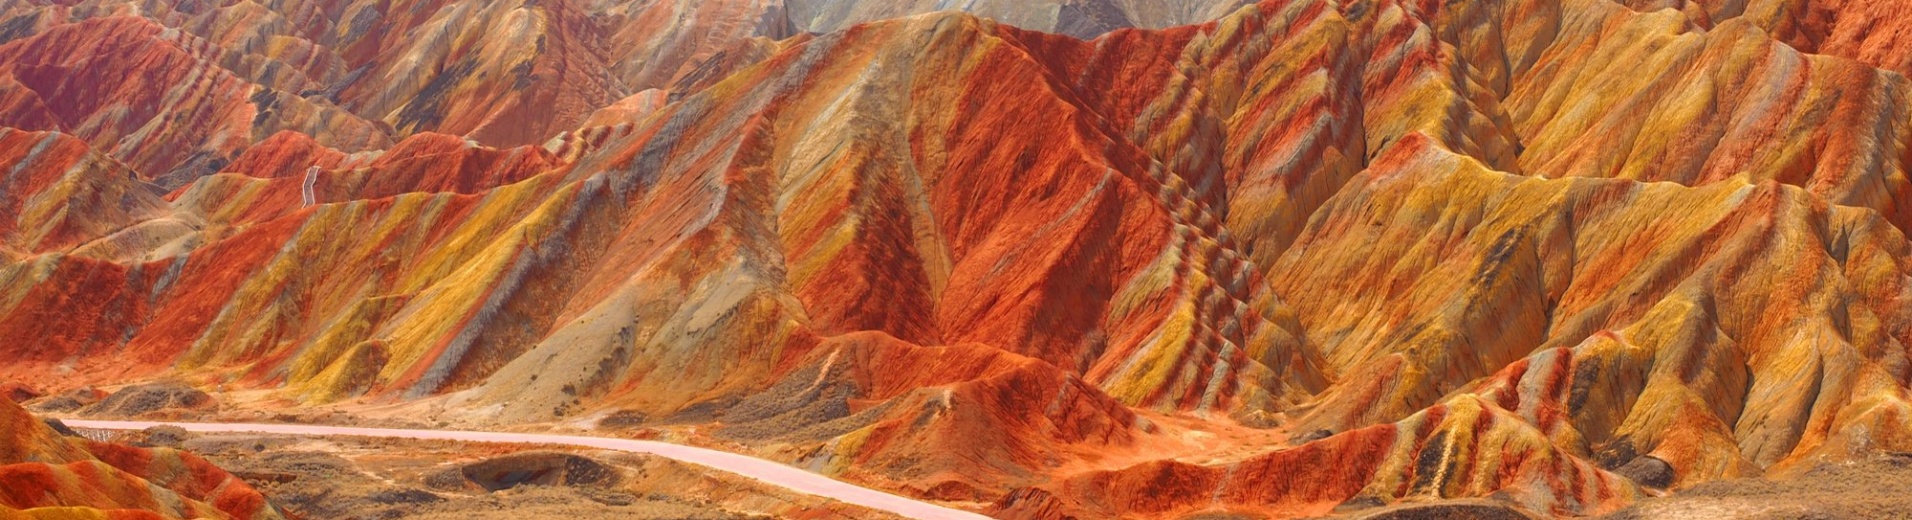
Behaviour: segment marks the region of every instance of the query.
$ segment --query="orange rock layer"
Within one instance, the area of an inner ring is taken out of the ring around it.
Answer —
[[[29,5],[0,65],[26,89],[8,91],[0,157],[12,157],[0,201],[19,215],[0,225],[0,337],[32,339],[0,348],[0,376],[57,386],[178,374],[309,403],[409,403],[443,421],[490,424],[615,417],[634,424],[707,424],[715,436],[771,447],[805,467],[930,497],[992,503],[1006,517],[1316,515],[1340,504],[1491,496],[1542,515],[1602,514],[1650,492],[1610,471],[1648,456],[1673,468],[1673,488],[1912,445],[1912,307],[1908,303],[1912,87],[1883,54],[1844,50],[1831,36],[1899,4],[1809,1],[1803,26],[1726,4],[1595,0],[1266,0],[1202,25],[1111,32],[1087,42],[951,12],[889,20],[808,36],[761,16],[790,7],[766,2],[643,3],[543,1],[534,6],[438,0],[403,7],[319,2],[162,11],[121,3]],[[199,64],[195,96],[122,110],[70,101],[35,82],[142,71],[166,60]],[[199,46],[137,46],[150,60],[83,59],[47,50],[185,38]],[[304,102],[244,97],[301,84]]]
[[[122,519],[167,519],[190,518],[233,519],[279,519],[283,515],[247,484],[192,454],[164,448],[144,449],[61,436],[10,400],[0,400],[0,466],[0,518],[69,519],[99,518]]]

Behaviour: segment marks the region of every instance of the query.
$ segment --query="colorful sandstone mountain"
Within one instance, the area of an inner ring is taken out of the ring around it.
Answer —
[[[480,426],[619,417],[638,424],[696,424],[741,445],[778,446],[793,464],[918,496],[989,504],[1002,517],[1173,518],[1220,512],[1285,516],[1326,513],[1338,506],[1485,496],[1540,515],[1601,514],[1657,491],[1912,447],[1911,191],[1912,99],[1900,0],[1646,1],[1582,0],[1268,0],[1255,4],[1118,1],[1015,12],[981,1],[974,13],[1097,38],[1083,40],[965,14],[886,2],[336,1],[138,3],[90,0],[14,4],[0,28],[0,152],[10,171],[0,182],[0,338],[0,376],[51,388],[169,376],[273,392],[297,403],[410,403],[436,420]],[[1058,14],[1086,6],[1113,22],[1078,31]],[[1664,466],[1672,476],[1634,481],[1639,465]]]
[[[1158,29],[1205,22],[1216,19],[1252,2],[1241,0],[975,0],[957,3],[937,0],[785,0],[783,7],[794,27],[808,32],[823,33],[844,29],[854,24],[953,9],[1023,28],[1090,38],[1121,28],[1143,28]]]

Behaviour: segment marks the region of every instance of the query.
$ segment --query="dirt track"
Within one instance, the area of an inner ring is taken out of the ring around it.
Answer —
[[[139,430],[164,425],[173,425],[195,433],[254,433],[290,435],[375,437],[382,438],[523,444],[566,445],[654,455],[732,473],[795,491],[925,520],[979,520],[988,518],[982,515],[928,503],[847,483],[772,461],[713,450],[652,441],[524,433],[388,429],[276,424],[247,424],[123,421],[69,420],[65,422],[71,427],[114,430]]]

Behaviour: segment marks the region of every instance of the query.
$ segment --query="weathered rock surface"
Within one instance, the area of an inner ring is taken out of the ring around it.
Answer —
[[[10,6],[2,59],[0,157],[14,158],[0,188],[0,284],[0,338],[0,376],[52,389],[182,374],[308,403],[432,399],[433,421],[535,423],[614,413],[620,427],[697,424],[724,441],[777,446],[796,464],[926,497],[990,503],[1004,516],[1172,518],[1199,514],[1317,515],[1341,506],[1486,497],[1540,515],[1604,515],[1647,493],[1912,447],[1911,225],[1912,93],[1894,23],[1898,1],[1655,2],[1599,0],[1270,0],[1236,9],[1223,3],[971,4],[971,10],[1034,29],[953,12],[880,20],[818,35],[796,32],[912,13],[929,4],[422,0],[411,2],[279,2],[138,9],[120,2]],[[113,95],[44,85],[152,67],[155,85]],[[1090,41],[1033,30],[1066,30],[1063,14],[1144,26],[1205,19],[1208,5],[1227,13],[1210,22],[1158,30],[1082,29]],[[26,51],[136,49],[143,61]]]

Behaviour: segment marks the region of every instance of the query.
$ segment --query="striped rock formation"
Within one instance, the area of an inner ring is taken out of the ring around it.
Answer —
[[[78,136],[152,180],[169,187],[183,185],[197,177],[220,170],[251,142],[285,129],[317,136],[335,146],[356,149],[385,146],[390,142],[382,130],[329,103],[263,87],[220,66],[207,42],[141,17],[106,17],[56,25],[42,32],[0,45],[0,96],[11,108],[0,123],[19,129],[57,131]]]
[[[1641,11],[1668,8],[1681,10],[1695,23],[1704,26],[1733,19],[1744,19],[1766,30],[1775,38],[1803,51],[1849,58],[1880,68],[1905,73],[1912,71],[1912,21],[1907,21],[1908,7],[1901,2],[1848,0],[1624,0],[1624,4]]]
[[[802,30],[819,33],[835,31],[859,23],[953,9],[1023,28],[1087,38],[1123,28],[1146,28],[1157,29],[1200,23],[1223,17],[1238,8],[1251,3],[1243,0],[1195,0],[1173,1],[1131,0],[1048,0],[1026,1],[987,0],[956,3],[924,0],[890,1],[858,0],[784,0],[784,9],[794,26]]]
[[[282,514],[246,483],[192,454],[165,448],[145,449],[62,436],[10,400],[0,400],[0,464],[0,518],[46,520],[113,519],[117,520],[198,518],[213,519],[280,519]]]
[[[1912,86],[1895,68],[1893,31],[1858,31],[1899,11],[1900,2],[1618,2],[1611,0],[1266,0],[1200,25],[1109,32],[1088,42],[959,13],[923,14],[805,35],[806,24],[895,15],[876,3],[542,1],[532,4],[422,0],[413,5],[319,2],[29,5],[13,8],[0,63],[23,87],[4,95],[0,201],[19,216],[0,225],[0,336],[33,339],[0,347],[0,376],[51,388],[167,375],[264,390],[299,404],[387,403],[444,421],[482,425],[602,419],[632,425],[704,425],[713,437],[771,451],[808,468],[922,496],[991,504],[1003,517],[1174,517],[1214,514],[1320,515],[1338,506],[1483,496],[1545,516],[1603,514],[1653,492],[1614,472],[1639,460],[1666,464],[1672,489],[1912,446],[1912,306],[1908,306]],[[76,106],[33,86],[88,70],[135,70],[173,54],[128,63],[25,51],[186,37],[205,89],[158,106],[204,107],[205,117]],[[245,90],[300,93],[314,112],[205,100]],[[1166,3],[1111,2],[1135,26],[1186,20]]]
[[[1635,483],[1562,450],[1548,436],[1571,435],[1571,428],[1546,415],[1537,425],[1533,415],[1506,410],[1505,403],[1469,394],[1429,408],[1396,423],[1365,427],[1298,447],[1225,464],[1193,464],[1165,459],[1115,471],[1097,471],[1076,475],[1045,487],[1015,490],[997,501],[991,513],[1005,518],[1173,518],[1221,514],[1260,517],[1317,516],[1341,504],[1488,496],[1546,516],[1581,516],[1627,503],[1643,494]]]
[[[110,236],[166,216],[171,212],[159,191],[137,180],[134,173],[120,162],[93,152],[79,137],[52,132],[32,132],[0,127],[0,160],[11,166],[6,192],[0,194],[0,213],[8,216],[0,222],[0,250],[10,259],[60,252],[85,255],[101,253]]]
[[[321,0],[290,2],[172,2],[156,0],[89,0],[74,2],[31,1],[8,4],[0,40],[13,50],[0,50],[0,107],[8,107],[1,123],[18,129],[59,131],[78,135],[167,188],[223,169],[247,146],[281,130],[296,130],[349,153],[382,148],[395,139],[419,132],[448,133],[503,147],[539,143],[584,121],[593,111],[647,89],[669,89],[688,77],[730,70],[740,57],[750,63],[765,56],[759,48],[803,30],[826,31],[888,16],[923,12],[929,5],[871,13],[851,4],[829,6],[858,12],[800,26],[791,21],[792,8],[773,0],[636,2],[599,0],[565,0],[528,3],[427,0],[392,2]],[[1219,7],[1190,13],[1147,3],[1122,8],[1167,24],[1210,19],[1227,11]],[[987,14],[1050,29],[1031,16],[1053,18],[1055,7],[1015,6],[983,10]]]

